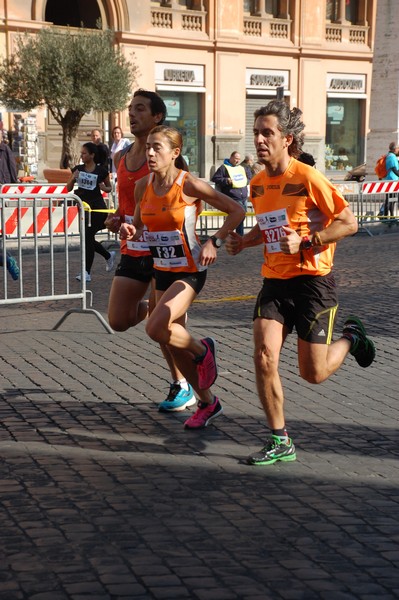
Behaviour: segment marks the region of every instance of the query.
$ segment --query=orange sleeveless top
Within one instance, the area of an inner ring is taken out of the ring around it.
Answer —
[[[195,272],[202,271],[207,268],[199,264],[199,257],[201,246],[195,228],[201,205],[199,200],[192,204],[187,204],[183,198],[183,187],[187,172],[181,170],[175,180],[170,190],[163,196],[158,196],[154,191],[153,185],[154,173],[150,174],[141,202],[141,218],[143,223],[147,228],[146,237],[154,262],[154,268],[164,271],[183,272]]]
[[[117,172],[117,176],[119,211],[122,222],[132,223],[135,209],[134,191],[136,182],[149,173],[149,169],[146,161],[138,170],[132,171],[126,167],[126,154],[124,154],[119,161]],[[136,257],[150,254],[148,246],[143,240],[131,241],[121,240],[120,250],[121,254],[125,254]]]

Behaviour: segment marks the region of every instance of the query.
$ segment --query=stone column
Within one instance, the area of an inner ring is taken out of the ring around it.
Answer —
[[[397,11],[392,10],[393,6],[392,0],[378,0],[372,74],[371,96],[370,100],[369,133],[367,137],[366,168],[368,174],[367,180],[377,179],[374,170],[375,162],[382,154],[387,153],[390,142],[399,142],[399,22]]]

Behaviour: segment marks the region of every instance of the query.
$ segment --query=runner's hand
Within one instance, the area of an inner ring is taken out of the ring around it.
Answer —
[[[131,224],[126,223],[122,223],[120,228],[119,231],[119,236],[121,240],[132,240],[136,232],[136,228]]]
[[[121,221],[120,216],[115,216],[114,214],[110,213],[107,217],[105,221],[105,227],[110,231],[114,233],[118,233],[121,225]]]
[[[202,266],[207,266],[211,265],[216,262],[217,256],[217,249],[213,246],[212,241],[209,239],[202,245],[199,257],[199,261]]]
[[[241,252],[243,248],[243,238],[239,234],[234,231],[229,231],[228,235],[226,239],[225,245],[227,252],[231,255],[235,255]]]
[[[300,250],[300,246],[302,239],[295,230],[287,226],[282,226],[283,231],[287,234],[281,236],[279,241],[280,243],[280,247],[281,251],[285,254],[290,254],[290,255],[298,253]]]

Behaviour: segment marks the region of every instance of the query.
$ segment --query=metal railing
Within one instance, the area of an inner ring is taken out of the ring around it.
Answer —
[[[0,194],[0,238],[2,245],[1,253],[3,272],[3,292],[0,298],[0,306],[15,304],[61,300],[80,300],[81,307],[68,310],[54,328],[55,330],[73,312],[94,314],[109,333],[114,332],[99,312],[87,307],[87,294],[92,299],[91,291],[86,289],[85,276],[81,277],[79,287],[76,291],[76,282],[71,286],[72,275],[70,261],[71,241],[74,235],[73,249],[78,248],[81,274],[85,274],[85,219],[83,203],[75,194],[38,194],[33,196],[31,189],[21,194]],[[7,273],[10,255],[16,261],[20,272],[15,285],[10,289],[8,284]],[[27,254],[33,257],[33,268],[31,257],[27,262]],[[80,241],[76,245],[76,235]]]
[[[377,225],[382,225],[391,226],[399,223],[399,209],[397,199],[397,193],[371,194],[364,194],[360,191],[356,194],[343,194],[348,202],[351,209],[358,221],[360,231],[365,231],[368,235],[373,236]],[[197,225],[197,234],[201,237],[207,236],[218,230],[222,225],[224,220],[225,214],[206,206],[205,209],[200,215]],[[248,231],[256,224],[256,220],[252,205],[249,202],[244,223],[244,232]]]

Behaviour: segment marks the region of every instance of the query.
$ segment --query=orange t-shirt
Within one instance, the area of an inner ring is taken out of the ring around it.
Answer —
[[[257,221],[262,233],[264,242],[264,262],[262,266],[262,276],[269,278],[286,279],[302,275],[325,275],[331,272],[336,243],[304,250],[294,255],[283,254],[280,250],[279,238],[284,233],[281,226],[287,226],[295,230],[301,237],[308,236],[327,227],[348,205],[347,201],[319,171],[292,158],[284,174],[276,177],[269,177],[264,170],[254,176],[250,183],[251,197]]]
[[[122,222],[132,223],[135,209],[135,202],[134,195],[135,185],[137,181],[149,173],[147,161],[137,170],[133,171],[128,170],[126,166],[126,154],[124,154],[119,161],[117,172],[118,198],[118,207]],[[125,254],[136,257],[150,254],[149,247],[140,240],[134,242],[121,240],[120,250],[121,254]]]
[[[197,272],[207,269],[199,263],[199,257],[201,246],[196,231],[196,223],[201,207],[200,200],[188,205],[183,198],[183,187],[187,172],[181,170],[175,180],[170,190],[163,196],[158,196],[155,192],[153,186],[153,172],[148,178],[147,185],[140,203],[141,211],[141,220],[148,230],[145,235],[154,260],[154,268],[162,271],[185,272]]]

